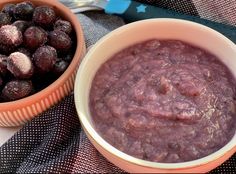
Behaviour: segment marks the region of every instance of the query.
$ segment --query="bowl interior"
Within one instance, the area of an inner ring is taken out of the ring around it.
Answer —
[[[217,56],[232,72],[236,78],[236,46],[229,40],[217,32],[213,30],[198,24],[186,21],[173,19],[152,19],[150,20],[146,20],[130,24],[120,28],[114,31],[103,38],[92,48],[82,62],[77,75],[75,86],[75,98],[77,110],[82,124],[91,137],[104,148],[111,153],[123,159],[127,159],[131,160],[135,163],[139,163],[141,165],[156,167],[170,168],[189,167],[202,164],[217,158],[236,146],[236,134],[228,144],[216,152],[206,157],[193,161],[181,163],[172,163],[174,164],[148,162],[143,160],[138,160],[117,150],[102,139],[96,132],[93,127],[93,123],[90,115],[89,106],[89,94],[92,81],[97,71],[102,64],[117,52],[129,46],[142,41],[155,38],[162,39],[170,39],[181,40],[204,49]]]

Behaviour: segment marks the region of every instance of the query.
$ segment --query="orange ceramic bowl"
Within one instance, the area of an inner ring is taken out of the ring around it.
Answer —
[[[99,135],[94,126],[89,108],[89,94],[93,78],[101,65],[105,62],[113,55],[126,47],[130,46],[142,41],[155,38],[160,39],[168,39],[181,40],[202,48],[212,53],[221,59],[232,72],[236,78],[236,45],[221,34],[209,28],[199,24],[183,20],[171,19],[150,19],[148,20],[140,21],[129,24],[115,30],[104,37],[95,44],[89,51],[83,60],[78,71],[75,83],[75,102],[77,111],[82,125],[88,137],[96,148],[111,162],[121,168],[131,173],[201,173],[207,172],[217,167],[225,161],[236,152],[236,131],[233,138],[223,147],[217,151],[203,158],[191,161],[178,163],[158,163],[139,159],[124,153],[114,147],[108,143]]]
[[[10,102],[0,103],[0,126],[5,127],[10,127],[22,125],[36,116],[46,110],[60,101],[72,91],[73,91],[74,85],[75,77],[81,57],[85,54],[85,45],[84,38],[81,26],[75,15],[66,7],[60,3],[56,0],[48,0],[50,1],[42,0],[32,0],[30,1],[36,5],[34,6],[44,5],[48,5],[53,7],[56,11],[58,15],[67,20],[70,21],[76,33],[77,41],[77,45],[75,54],[73,59],[66,71],[55,81],[50,85],[44,89],[28,97],[18,100]],[[7,3],[16,3],[24,1],[22,0],[0,0],[0,9]]]

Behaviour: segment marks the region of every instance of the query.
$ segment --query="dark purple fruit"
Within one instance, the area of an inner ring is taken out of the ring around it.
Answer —
[[[0,12],[0,27],[2,27],[3,26],[11,23],[11,19],[13,19],[6,13]]]
[[[76,36],[71,23],[57,16],[54,6],[41,6],[35,7],[30,1],[18,2],[20,3],[10,4],[12,3],[5,4],[0,12],[0,102],[4,102],[17,100],[23,98],[43,89],[55,81],[59,76],[65,72],[73,58],[76,47]]]
[[[70,37],[64,32],[57,30],[55,30],[49,33],[49,44],[56,49],[62,52],[66,52],[69,51],[72,45],[72,42]]]
[[[25,46],[29,48],[34,50],[35,49],[36,49],[47,42],[47,35],[46,31],[41,28],[35,26],[31,26],[33,27],[30,27],[25,31],[24,36],[24,42]]]
[[[20,52],[31,58],[32,56],[30,50],[27,49],[23,47],[19,47],[21,48],[18,48],[17,52]]]
[[[12,53],[8,58],[7,64],[7,68],[16,78],[21,79],[26,79],[30,78],[33,74],[34,70],[33,65],[30,58],[26,55],[22,53],[18,52],[14,52],[16,53]]]
[[[24,33],[26,29],[30,26],[30,22],[21,20],[16,20],[18,21],[15,21],[12,25],[17,27],[19,31],[22,31],[20,32]]]
[[[34,77],[32,79],[32,83],[34,84],[34,88],[37,92],[38,91],[42,90],[47,87],[55,81],[55,75],[52,73],[47,73],[37,72],[39,73],[35,73]]]
[[[51,26],[52,26],[56,19],[56,14],[53,8],[52,8],[48,6],[39,6],[35,8],[33,15],[33,22],[38,25],[42,27],[49,28]]]
[[[3,55],[0,55],[0,76],[5,76],[8,70],[7,69],[7,56]]]
[[[70,22],[65,20],[60,19],[56,21],[54,25],[54,30],[59,30],[64,32],[69,35],[71,34],[72,30],[72,26]]]
[[[70,53],[68,54],[63,56],[62,59],[67,62],[71,62],[74,56],[74,54]]]
[[[0,75],[0,88],[2,86],[3,82],[2,78],[1,77]]]
[[[33,58],[35,66],[43,73],[48,72],[52,70],[56,62],[57,58],[57,54],[56,49],[50,46],[43,46],[39,48],[38,48],[34,54],[33,53]]]
[[[2,12],[6,13],[7,14],[12,17],[13,17],[14,13],[15,4],[7,4],[3,6]]]
[[[31,81],[17,80],[13,80],[9,82],[5,85],[5,86],[2,91],[2,95],[5,100],[7,101],[11,101],[20,99],[25,97],[31,94],[31,93],[33,89],[32,83]]]
[[[63,74],[69,65],[69,63],[63,60],[58,60],[55,64],[53,69],[53,73],[56,75],[60,75]]]
[[[16,4],[16,5],[14,9],[14,15],[15,19],[27,20],[31,20],[32,18],[33,13],[34,11],[34,7],[32,3],[28,2],[23,2]]]
[[[11,46],[15,47],[20,45],[23,41],[22,33],[18,30],[16,26],[9,25],[5,25],[0,28],[0,44],[5,44],[3,45]]]
[[[8,55],[13,52],[14,52],[16,48],[14,47],[16,46],[11,46],[3,44],[0,43],[0,54],[3,54]]]

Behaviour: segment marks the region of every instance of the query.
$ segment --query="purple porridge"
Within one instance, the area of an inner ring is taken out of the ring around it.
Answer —
[[[201,49],[180,41],[170,40],[150,40],[132,46],[121,51],[115,55],[101,66],[94,78],[90,93],[90,110],[96,129],[105,140],[118,149],[132,156],[149,161],[169,163],[183,162],[198,159],[206,156],[216,151],[225,145],[235,135],[236,123],[236,83],[234,78],[226,66],[221,63],[218,58],[207,52]]]

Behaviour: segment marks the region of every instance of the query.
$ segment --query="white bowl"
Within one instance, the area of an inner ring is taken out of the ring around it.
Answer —
[[[163,39],[170,39],[181,40],[202,48],[212,53],[221,59],[236,77],[236,47],[234,43],[219,33],[209,28],[199,24],[183,20],[171,19],[150,19],[129,24],[117,29],[104,37],[94,45],[83,60],[78,71],[75,83],[75,102],[78,114],[82,125],[88,137],[94,145],[109,161],[128,172],[139,172],[146,173],[151,172],[158,173],[201,173],[210,171],[220,165],[236,152],[236,134],[225,146],[214,153],[200,159],[192,161],[179,163],[163,163],[151,162],[139,159],[126,154],[118,150],[114,147],[106,142],[95,130],[92,121],[89,109],[89,94],[92,81],[99,67],[113,55],[124,48],[125,48],[138,42],[154,38]]]

